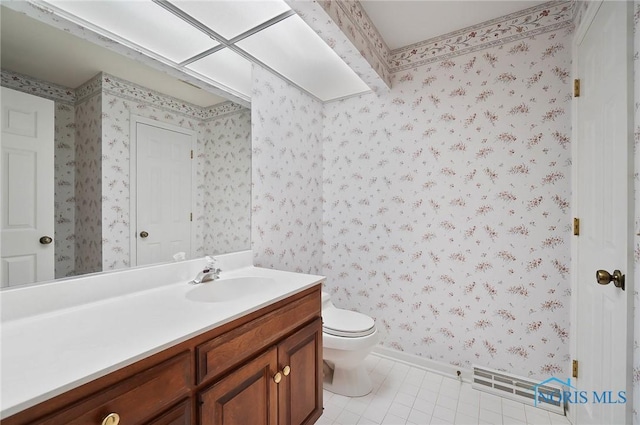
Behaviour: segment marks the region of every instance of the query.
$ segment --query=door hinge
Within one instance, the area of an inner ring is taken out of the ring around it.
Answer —
[[[192,223],[193,219],[193,213],[190,213],[190,220]]]
[[[578,362],[577,360],[573,360],[572,363],[572,377],[574,378],[578,378]]]
[[[190,155],[191,159],[195,158],[194,157],[194,153],[193,150],[191,150]]]
[[[574,97],[580,97],[580,79],[574,79]]]
[[[574,218],[573,221],[573,235],[578,236],[579,236],[580,232],[580,219],[578,218]]]

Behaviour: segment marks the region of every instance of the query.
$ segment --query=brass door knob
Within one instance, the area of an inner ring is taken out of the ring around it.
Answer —
[[[143,232],[140,232],[140,236],[141,238],[145,238],[149,236],[149,233],[145,231],[141,231]]]
[[[608,272],[604,270],[598,270],[596,273],[596,278],[597,282],[601,285],[606,285],[613,281],[615,287],[625,290],[625,275],[622,274],[620,270],[615,270],[612,275]]]
[[[284,376],[288,376],[290,374],[291,370],[290,365],[289,367],[288,365],[283,368],[282,373]]]
[[[119,414],[115,413],[111,413],[105,417],[102,422],[101,425],[118,425],[120,420]]]
[[[279,384],[281,382],[282,378],[282,374],[279,372],[278,372],[274,375],[273,379],[276,384]]]
[[[41,244],[46,245],[52,243],[53,239],[51,237],[47,236],[44,236],[40,238],[39,241]]]

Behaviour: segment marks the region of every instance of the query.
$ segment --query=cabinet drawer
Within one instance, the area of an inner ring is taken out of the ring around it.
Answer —
[[[261,350],[315,318],[320,316],[320,303],[317,293],[312,293],[308,295],[282,307],[202,344],[196,347],[197,371],[197,385],[227,371],[234,366],[239,364]]]
[[[143,423],[188,395],[191,378],[190,352],[185,352],[177,356],[143,371],[80,401],[37,422],[38,424],[57,425],[61,424],[70,425],[100,425],[105,417],[111,413],[117,413],[120,417],[120,424],[127,424]]]
[[[190,399],[186,399],[178,405],[165,412],[146,424],[147,425],[191,425],[191,403]]]

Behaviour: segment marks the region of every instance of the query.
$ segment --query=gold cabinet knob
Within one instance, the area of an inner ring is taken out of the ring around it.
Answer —
[[[281,382],[282,378],[282,374],[279,372],[278,372],[274,375],[273,379],[276,384],[279,384]]]
[[[288,365],[283,368],[282,372],[284,376],[288,376],[290,374],[291,370],[290,365],[289,367]]]
[[[109,413],[103,420],[101,424],[102,425],[118,425],[120,420],[120,416],[116,413]]]

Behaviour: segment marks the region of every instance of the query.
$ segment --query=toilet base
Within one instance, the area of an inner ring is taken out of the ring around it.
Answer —
[[[363,364],[351,369],[339,368],[335,368],[330,362],[324,361],[324,368],[323,388],[333,393],[350,397],[360,397],[369,394],[373,388],[370,377]]]

